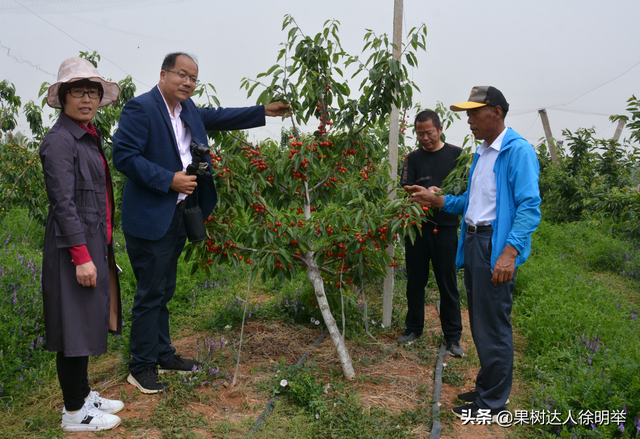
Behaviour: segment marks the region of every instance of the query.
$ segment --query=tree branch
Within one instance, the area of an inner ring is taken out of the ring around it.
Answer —
[[[239,137],[231,132],[228,132],[229,135],[240,142],[246,145],[252,147],[250,148],[256,149],[255,145],[254,145]]]

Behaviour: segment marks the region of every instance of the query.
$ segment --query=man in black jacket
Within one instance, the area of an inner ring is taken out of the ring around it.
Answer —
[[[465,353],[459,343],[462,327],[455,261],[458,237],[459,216],[443,212],[438,209],[422,223],[422,236],[418,235],[413,245],[408,236],[405,240],[405,251],[408,280],[406,293],[408,310],[405,321],[406,329],[397,343],[411,343],[422,335],[424,324],[424,313],[425,291],[429,276],[429,264],[431,260],[440,295],[440,317],[442,329],[450,355],[460,357]],[[407,155],[404,162],[401,180],[401,186],[421,185],[427,188],[433,186],[441,187],[443,181],[456,165],[456,159],[461,155],[461,148],[446,143],[441,140],[443,130],[437,113],[427,110],[419,113],[415,120],[415,130],[420,147]]]

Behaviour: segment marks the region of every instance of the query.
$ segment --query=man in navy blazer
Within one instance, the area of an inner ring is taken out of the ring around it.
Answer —
[[[209,216],[218,201],[212,176],[186,175],[185,170],[191,161],[190,142],[208,144],[206,130],[239,130],[265,125],[265,116],[283,116],[289,106],[280,102],[274,102],[268,105],[243,108],[198,108],[190,98],[198,82],[198,66],[192,56],[184,53],[172,53],[166,56],[162,66],[158,85],[150,91],[130,100],[123,109],[113,141],[113,159],[115,167],[127,177],[122,203],[122,224],[128,253],[137,282],[137,289],[134,299],[130,343],[131,356],[129,382],[145,393],[156,393],[167,389],[167,385],[158,378],[158,371],[175,371],[186,373],[200,366],[199,362],[176,355],[170,339],[168,303],[173,296],[176,286],[177,262],[186,241],[186,234],[182,218],[182,208],[188,195],[192,194],[197,186],[197,202],[202,211],[203,220]],[[210,157],[206,158],[211,172]]]

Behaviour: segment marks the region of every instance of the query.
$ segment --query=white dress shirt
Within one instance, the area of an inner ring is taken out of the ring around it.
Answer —
[[[495,174],[493,170],[494,165],[502,144],[507,128],[489,145],[485,141],[478,147],[477,152],[479,156],[472,178],[469,193],[469,205],[464,219],[467,224],[478,226],[489,225],[496,219],[496,189]]]
[[[183,171],[186,171],[187,166],[192,162],[192,156],[190,152],[190,146],[192,138],[189,128],[184,122],[180,116],[182,108],[181,104],[177,103],[174,109],[174,114],[172,114],[171,110],[164,96],[162,96],[168,111],[179,151],[181,160],[183,165]],[[177,202],[179,202],[187,198],[187,194],[179,193]]]

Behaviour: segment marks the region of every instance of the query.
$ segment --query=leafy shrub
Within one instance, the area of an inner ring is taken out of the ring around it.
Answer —
[[[17,126],[17,118],[19,113],[19,109],[21,105],[21,100],[19,96],[17,96],[15,86],[4,79],[3,81],[0,81],[0,132],[10,132]]]
[[[327,403],[324,398],[325,384],[317,379],[317,370],[312,366],[299,367],[295,365],[288,366],[281,362],[277,366],[279,373],[274,376],[272,393],[286,396],[291,402],[315,414],[323,414],[327,409]]]
[[[547,219],[556,222],[586,220],[594,224],[604,224],[616,233],[631,237],[636,240],[640,239],[640,227],[636,220],[640,211],[640,196],[637,190],[638,180],[637,175],[639,151],[638,144],[640,137],[640,101],[632,96],[627,109],[632,116],[620,115],[612,116],[612,120],[630,120],[631,137],[620,142],[609,139],[595,139],[595,129],[579,129],[574,133],[568,130],[562,131],[568,140],[569,153],[565,153],[562,147],[558,147],[558,159],[556,163],[552,163],[545,145],[540,145],[538,155],[541,167],[540,188],[542,199],[543,216]]]
[[[17,207],[26,208],[39,225],[44,225],[48,211],[48,203],[41,164],[38,155],[37,147],[30,143],[21,142],[12,136],[8,136],[6,143],[0,143],[0,161],[3,165],[0,175],[0,219],[9,207]]]

